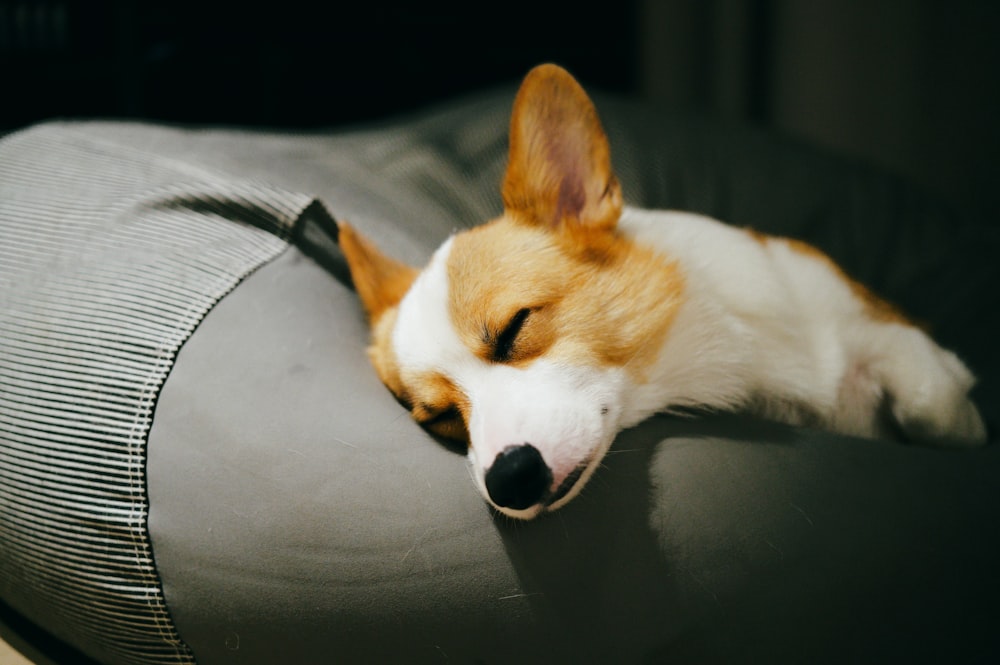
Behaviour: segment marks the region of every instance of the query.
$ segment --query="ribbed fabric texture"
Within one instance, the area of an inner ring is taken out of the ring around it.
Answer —
[[[43,625],[63,627],[62,638],[88,654],[108,663],[194,663],[193,655],[173,628],[152,557],[147,530],[148,504],[145,479],[146,441],[159,391],[182,344],[214,304],[248,274],[283,250],[293,223],[312,202],[309,197],[233,181],[184,164],[84,138],[67,126],[34,127],[0,141],[0,548],[0,598],[29,617],[44,618]]]

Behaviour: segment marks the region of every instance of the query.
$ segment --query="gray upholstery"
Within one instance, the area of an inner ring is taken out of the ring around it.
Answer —
[[[288,248],[245,278],[211,310],[179,351],[158,396],[145,451],[149,539],[168,620],[197,663],[462,662],[986,662],[1000,658],[998,545],[1000,446],[964,453],[853,439],[731,416],[691,419],[656,417],[621,435],[595,479],[569,507],[533,523],[513,523],[492,513],[478,495],[460,454],[425,435],[380,384],[364,357],[367,329],[337,249],[332,218],[348,219],[400,258],[419,265],[450,232],[498,214],[511,88],[379,126],[299,135],[243,130],[174,128],[126,123],[67,123],[33,131],[69,135],[221,178],[239,188],[295,193]],[[884,175],[755,132],[649,111],[620,100],[596,96],[629,203],[696,210],[765,231],[799,236],[825,248],[850,270],[934,328],[983,378],[976,395],[989,420],[997,419],[1000,360],[992,346],[997,333],[999,227],[968,219]],[[126,662],[84,632],[60,630],[66,618],[40,607],[30,617],[108,663]],[[8,548],[0,546],[0,572],[9,564]],[[0,463],[9,459],[0,439]]]
[[[244,185],[182,163],[161,159],[61,126],[37,127],[6,138],[0,146],[0,486],[0,597],[23,613],[47,625],[55,635],[84,644],[90,654],[120,662],[190,662],[190,653],[172,626],[159,585],[146,527],[146,442],[157,397],[178,350],[208,310],[250,272],[282,251],[285,237],[311,199],[303,195]]]

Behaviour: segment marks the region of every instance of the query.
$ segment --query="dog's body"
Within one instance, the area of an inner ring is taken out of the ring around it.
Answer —
[[[421,272],[387,258],[349,226],[341,224],[340,242],[373,327],[372,360],[380,377],[417,420],[438,435],[469,441],[469,456],[483,496],[505,514],[526,519],[562,506],[580,491],[620,431],[658,412],[693,408],[715,410],[749,409],[784,422],[816,425],[860,436],[884,436],[890,427],[919,442],[970,445],[985,442],[985,427],[967,393],[975,380],[965,366],[894,309],[848,277],[821,252],[803,243],[742,230],[695,214],[625,208],[610,163],[608,143],[589,98],[566,71],[544,64],[527,76],[515,102],[511,125],[510,157],[503,188],[505,212],[499,219],[448,238]]]

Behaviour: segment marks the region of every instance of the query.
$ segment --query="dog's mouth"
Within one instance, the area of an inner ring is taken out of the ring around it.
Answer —
[[[589,465],[590,460],[586,460],[574,469],[547,498],[544,502],[546,508],[550,507],[564,499],[576,485]]]

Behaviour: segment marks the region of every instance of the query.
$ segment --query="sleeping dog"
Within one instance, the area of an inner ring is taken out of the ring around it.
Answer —
[[[340,243],[373,331],[369,355],[381,380],[422,426],[439,435],[464,441],[482,495],[502,513],[525,520],[561,507],[577,495],[596,469],[618,432],[660,411],[746,409],[786,423],[815,425],[868,438],[888,435],[885,412],[908,440],[937,444],[974,445],[986,441],[984,423],[968,395],[975,378],[956,356],[940,347],[892,306],[848,276],[824,254],[803,242],[742,230],[696,214],[627,208],[611,166],[609,145],[594,106],[577,81],[558,65],[541,65],[526,76],[515,99],[510,126],[509,159],[502,186],[503,214],[490,222],[448,238],[421,272],[386,256],[347,223],[339,226]]]

